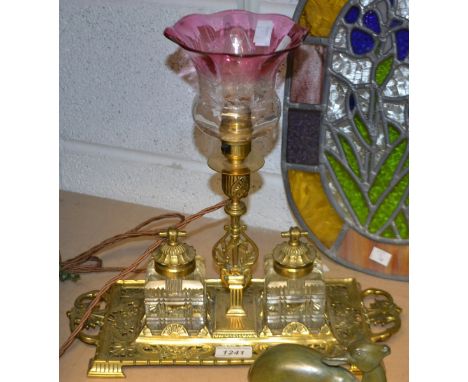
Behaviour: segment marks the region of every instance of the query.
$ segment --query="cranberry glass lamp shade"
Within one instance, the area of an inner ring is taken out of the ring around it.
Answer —
[[[275,14],[258,14],[241,10],[231,10],[210,14],[195,14],[184,17],[171,27],[165,28],[164,35],[187,51],[198,73],[199,85],[199,93],[195,98],[192,111],[195,122],[205,132],[224,140],[220,128],[222,115],[250,114],[253,131],[252,135],[236,138],[248,140],[262,135],[276,126],[281,113],[280,102],[275,90],[275,83],[277,70],[286,57],[288,52],[299,46],[308,31],[299,26],[286,16]]]

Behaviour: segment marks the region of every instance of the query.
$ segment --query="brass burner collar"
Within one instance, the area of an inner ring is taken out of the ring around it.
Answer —
[[[285,266],[281,264],[276,261],[274,261],[273,266],[276,273],[282,276],[294,279],[300,278],[307,275],[308,274],[313,270],[313,263],[307,264],[306,266],[300,267],[291,267]]]
[[[155,262],[155,268],[156,272],[168,278],[174,279],[186,276],[190,274],[196,269],[196,264],[195,259],[190,262],[186,264],[182,265],[175,266],[168,266]]]

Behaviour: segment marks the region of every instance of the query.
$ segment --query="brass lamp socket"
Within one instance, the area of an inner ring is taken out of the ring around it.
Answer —
[[[251,150],[251,144],[253,128],[252,127],[252,119],[250,109],[245,106],[226,106],[223,110],[221,118],[221,123],[219,128],[222,145],[221,146],[221,150],[224,156],[229,160],[233,162],[242,162],[247,157]]]
[[[221,121],[219,129],[221,139],[230,142],[242,142],[251,141],[253,129],[252,124],[252,118],[250,110],[247,106],[224,106],[221,116]]]
[[[223,140],[221,142],[221,151],[224,156],[230,161],[235,163],[236,162],[240,163],[248,156],[251,151],[251,141],[235,142],[231,142]]]

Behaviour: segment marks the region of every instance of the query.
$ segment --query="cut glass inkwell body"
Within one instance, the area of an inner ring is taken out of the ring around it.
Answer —
[[[161,333],[168,324],[177,324],[182,325],[189,331],[200,331],[206,324],[206,309],[207,303],[204,282],[204,264],[203,259],[195,254],[195,249],[189,245],[180,243],[177,240],[179,236],[185,236],[185,232],[171,229],[159,235],[167,238],[167,242],[160,247],[154,254],[147,267],[146,280],[144,291],[144,300],[147,326],[153,334]]]

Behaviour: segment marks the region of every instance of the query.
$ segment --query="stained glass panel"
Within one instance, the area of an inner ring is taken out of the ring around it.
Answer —
[[[293,59],[290,83],[286,83],[284,132],[283,139],[286,146],[283,169],[287,177],[287,190],[293,210],[300,221],[311,233],[319,248],[333,258],[354,268],[393,278],[406,279],[408,270],[409,200],[408,106],[409,86],[409,55],[408,2],[404,0],[351,0],[346,2],[311,0],[301,0],[299,7],[303,12],[296,14],[301,23],[308,27],[312,36],[328,37],[328,40],[308,39],[304,51],[317,52],[318,41],[323,44],[321,59],[326,58],[324,62],[299,57]],[[332,235],[321,232],[320,214],[315,209],[319,208],[314,198],[328,199],[328,207],[338,218]],[[373,263],[368,257],[374,246],[385,247],[393,257],[388,267]],[[315,123],[307,122],[311,114],[301,112],[322,113],[319,132]],[[307,86],[308,81],[322,84],[323,92],[319,96],[319,86]],[[318,158],[312,153],[317,147],[316,136],[320,137]],[[317,70],[324,74],[323,80],[318,79]],[[314,144],[308,141],[314,135]]]

